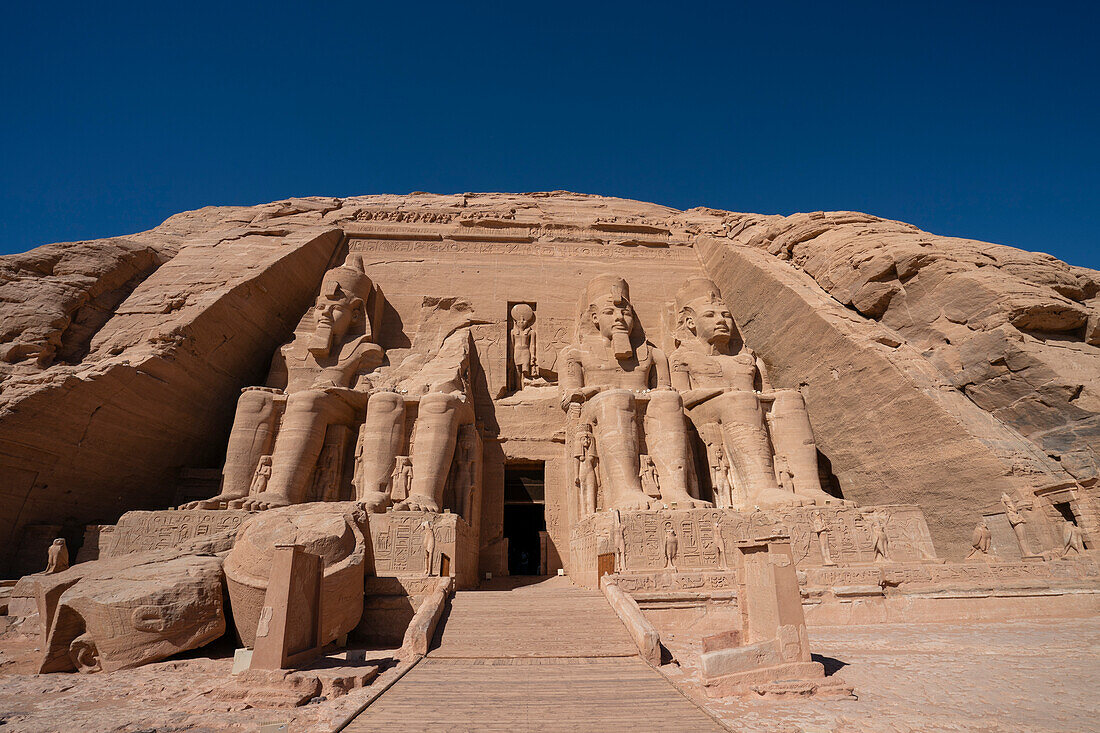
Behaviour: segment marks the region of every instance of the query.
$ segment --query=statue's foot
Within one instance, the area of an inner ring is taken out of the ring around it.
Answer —
[[[390,503],[390,497],[386,492],[369,491],[364,493],[358,500],[366,509],[370,513],[383,513]]]
[[[657,503],[645,494],[639,491],[625,493],[617,499],[610,508],[628,511],[646,510],[650,508],[651,503]]]
[[[222,503],[230,504],[231,502],[238,501],[245,498],[235,494],[227,494],[223,493],[206,500],[196,501],[190,502],[180,505],[179,509],[184,510],[200,509],[213,510],[219,509]]]
[[[288,506],[291,502],[284,496],[268,492],[261,492],[263,493],[248,497],[243,501],[242,508],[251,511],[260,511],[279,507]]]
[[[670,494],[663,491],[661,500],[663,504],[674,505],[679,509],[692,508],[711,508],[715,505],[711,502],[695,498],[684,492]]]
[[[812,502],[808,499],[793,493],[776,488],[774,489],[765,489],[759,492],[750,499],[750,504],[761,507],[798,506],[802,506]]]
[[[406,499],[396,505],[395,509],[399,511],[420,511],[438,513],[439,509],[438,503],[432,497],[416,494],[410,494]]]

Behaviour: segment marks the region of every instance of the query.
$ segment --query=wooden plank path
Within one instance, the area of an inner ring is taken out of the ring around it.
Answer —
[[[349,732],[384,731],[634,731],[723,731],[721,726],[678,692],[663,676],[642,661],[620,621],[599,592],[579,589],[558,576],[535,584],[513,587],[506,580],[486,590],[457,592],[437,648],[345,728]]]

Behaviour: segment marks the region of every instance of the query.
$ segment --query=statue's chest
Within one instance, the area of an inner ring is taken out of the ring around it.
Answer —
[[[611,357],[589,355],[583,362],[585,383],[592,386],[605,385],[631,389],[645,389],[649,387],[649,377],[653,364],[652,358],[648,356],[640,361],[634,358],[624,361],[620,361]]]

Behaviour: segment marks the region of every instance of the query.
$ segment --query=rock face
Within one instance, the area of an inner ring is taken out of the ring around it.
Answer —
[[[60,526],[72,545],[87,524],[112,523],[127,509],[158,509],[181,503],[184,471],[222,468],[241,387],[262,384],[279,344],[286,344],[315,298],[324,273],[343,261],[353,241],[368,275],[386,296],[373,328],[387,355],[381,369],[398,392],[425,360],[451,348],[488,442],[483,508],[489,506],[506,460],[526,458],[522,440],[553,442],[558,398],[539,393],[540,380],[559,380],[558,354],[574,340],[574,300],[587,280],[610,270],[627,280],[646,334],[666,354],[676,349],[673,296],[689,277],[713,280],[744,341],[766,366],[774,390],[799,390],[816,441],[823,487],[862,504],[918,504],[924,509],[939,554],[959,558],[969,549],[971,528],[1005,490],[1046,502],[1071,506],[1089,543],[1100,536],[1095,507],[1100,460],[1100,273],[1013,248],[933,235],[904,224],[850,212],[765,216],[701,209],[681,211],[639,202],[557,192],[553,193],[379,196],[297,199],[253,207],[213,207],[178,215],[149,232],[109,240],[52,245],[0,259],[0,526],[8,575],[42,569],[12,566],[14,549],[41,525]],[[501,517],[481,512],[482,554],[501,540]],[[522,302],[534,320],[513,331],[509,314]],[[414,471],[406,480],[412,497],[429,477]],[[565,470],[546,456],[547,479]],[[431,480],[452,492],[446,472]],[[548,507],[548,531],[559,534]]]

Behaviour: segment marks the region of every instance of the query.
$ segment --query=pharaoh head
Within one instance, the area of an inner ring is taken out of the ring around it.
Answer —
[[[316,325],[310,351],[319,356],[328,355],[331,350],[340,344],[351,331],[371,336],[371,326],[366,314],[366,303],[374,286],[364,271],[361,257],[350,254],[344,264],[327,272],[322,281],[321,289],[315,304]]]
[[[682,339],[687,340],[693,335],[700,342],[713,345],[721,351],[727,351],[732,334],[734,325],[732,316],[722,300],[718,288],[710,279],[694,278],[687,281],[677,292],[675,302],[678,329]]]
[[[596,333],[612,347],[615,358],[622,360],[630,358],[634,353],[632,338],[636,324],[635,313],[629,301],[629,288],[624,279],[615,276],[601,275],[590,281],[586,287],[582,320],[579,325],[581,332]]]

